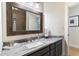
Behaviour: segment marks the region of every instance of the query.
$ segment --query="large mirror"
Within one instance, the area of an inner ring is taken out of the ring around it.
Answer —
[[[14,3],[8,2],[7,5],[7,34],[9,35],[13,35],[24,34],[28,34],[33,33],[31,34],[36,33],[42,33],[43,31],[43,27],[42,29],[43,25],[43,22],[42,19],[43,21],[42,16],[43,16],[42,13],[37,12],[39,13],[36,12],[36,13],[32,11],[28,10],[26,10],[28,9],[23,6],[16,3]]]

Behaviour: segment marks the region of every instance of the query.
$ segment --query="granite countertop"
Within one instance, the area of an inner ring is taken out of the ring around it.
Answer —
[[[13,47],[9,50],[3,50],[1,55],[4,56],[21,56],[25,54],[27,54],[28,56],[28,54],[33,52],[39,49],[52,43],[54,43],[60,40],[62,40],[62,38],[52,38],[44,39],[46,38],[42,38],[38,40],[43,43],[43,44],[33,48],[30,48],[30,49],[25,46],[29,43],[20,43],[17,45]]]

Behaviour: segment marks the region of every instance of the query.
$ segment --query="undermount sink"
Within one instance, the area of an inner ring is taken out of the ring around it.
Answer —
[[[13,47],[5,46],[1,49],[5,50],[9,50]]]
[[[38,41],[39,42],[34,42],[27,44],[26,43],[26,47],[30,49],[31,48],[33,48],[39,46],[43,44],[42,42]]]

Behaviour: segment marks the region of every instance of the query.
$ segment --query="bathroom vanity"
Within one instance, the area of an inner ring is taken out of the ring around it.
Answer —
[[[52,38],[44,39],[46,38],[41,38],[41,39],[37,41],[39,43],[35,44],[32,44],[35,43],[35,42],[32,43],[29,43],[29,46],[28,43],[20,43],[17,45],[13,47],[9,50],[3,50],[2,53],[3,56],[61,56],[62,54],[62,38]],[[39,46],[34,46],[37,45]]]

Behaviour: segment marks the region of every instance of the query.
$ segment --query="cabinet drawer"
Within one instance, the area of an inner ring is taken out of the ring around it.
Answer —
[[[30,56],[40,56],[44,54],[49,51],[49,47],[48,46],[46,47],[41,49],[37,51],[32,53],[33,54],[27,55]]]
[[[50,47],[51,50],[55,48],[55,45],[53,44],[51,44]]]
[[[62,40],[61,40],[57,42],[56,43],[56,47],[58,45],[62,45]]]

